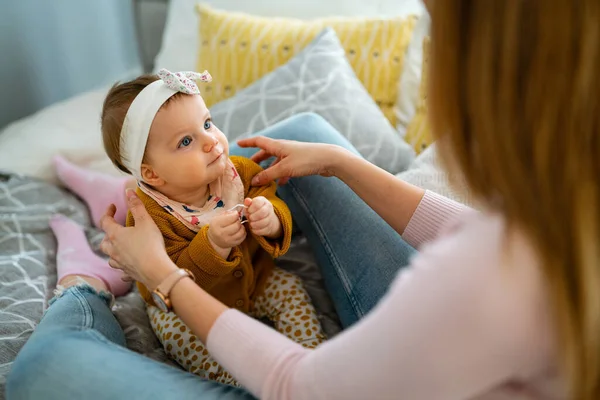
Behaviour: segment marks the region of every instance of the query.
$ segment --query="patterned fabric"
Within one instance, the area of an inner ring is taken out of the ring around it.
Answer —
[[[427,114],[428,114],[427,100],[428,80],[428,74],[427,70],[429,62],[429,36],[423,40],[423,58],[420,89],[420,98],[415,115],[414,116],[410,123],[406,133],[405,140],[412,145],[416,152],[419,153],[427,148],[433,141],[431,130]]]
[[[202,227],[206,226],[213,217],[223,213],[243,203],[244,199],[244,187],[237,171],[231,160],[228,160],[228,165],[225,169],[223,176],[209,185],[209,197],[203,207],[197,207],[181,203],[174,200],[170,199],[161,193],[151,188],[142,182],[137,183],[140,189],[181,222],[187,227],[195,232],[200,231]],[[243,218],[243,210],[238,210],[240,213],[240,218]]]
[[[276,330],[305,347],[314,348],[324,341],[325,337],[314,308],[300,278],[277,267],[268,279],[263,295],[257,297],[249,314],[257,319],[266,318],[272,322]],[[179,363],[185,369],[204,378],[227,384],[239,386],[232,376],[212,358],[203,344],[189,329],[178,316],[172,312],[164,313],[156,307],[150,306],[148,312],[152,327],[159,338],[167,354]]]
[[[303,112],[313,112],[322,116],[337,130],[369,161],[394,174],[405,170],[414,158],[414,150],[403,140],[389,123],[355,75],[336,34],[332,29],[325,29],[319,36],[286,64],[237,93],[233,98],[224,101],[210,108],[213,121],[227,136],[230,141],[247,136],[296,114]]]
[[[48,224],[49,218],[55,214],[62,214],[85,226],[88,239],[93,249],[100,255],[99,246],[104,234],[92,227],[86,206],[73,195],[49,183],[0,171],[0,400],[4,399],[4,387],[12,362],[41,319],[56,282],[56,256],[57,244]],[[151,329],[145,310],[145,304],[136,291],[117,299],[113,311],[125,332],[128,348],[154,359],[171,364]]]
[[[207,87],[204,97],[208,107],[232,96],[237,92],[289,60],[307,45],[326,27],[332,27],[339,36],[349,60],[357,76],[391,123],[395,124],[394,106],[397,100],[397,88],[411,34],[416,20],[414,16],[385,19],[379,18],[331,18],[306,21],[292,19],[259,17],[215,10],[205,5],[199,5],[198,10],[200,17],[198,65],[215,73],[215,81]]]
[[[100,255],[99,244],[104,236],[101,232],[93,228],[85,205],[72,194],[49,183],[0,171],[0,400],[4,400],[4,384],[12,362],[35,328],[41,318],[56,281],[56,241],[48,225],[49,217],[58,213],[65,215],[86,227],[87,236],[93,249]],[[293,241],[289,252],[276,261],[279,266],[300,276],[316,307],[327,335],[332,336],[342,330],[332,303],[326,291],[315,259],[305,238],[298,234]],[[150,325],[146,311],[146,304],[135,289],[126,296],[117,298],[113,311],[125,333],[128,348],[153,359],[176,366],[165,353]]]
[[[195,81],[198,80],[205,82],[212,82],[212,77],[206,70],[201,73],[190,71],[186,71],[173,73],[164,68],[159,71],[158,76],[166,85],[169,88],[176,91],[188,94],[201,94]]]

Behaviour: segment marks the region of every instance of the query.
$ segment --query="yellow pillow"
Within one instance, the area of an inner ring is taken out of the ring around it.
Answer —
[[[413,147],[417,154],[426,149],[433,141],[427,111],[428,70],[427,72],[429,60],[429,43],[430,39],[428,37],[423,40],[423,55],[421,79],[419,90],[419,95],[420,99],[415,114],[408,127],[405,139]]]
[[[405,55],[416,19],[414,16],[387,19],[343,18],[331,18],[308,21],[284,18],[266,18],[216,10],[204,5],[197,5],[200,21],[197,71],[208,70],[213,77],[213,82],[204,86],[203,95],[208,107],[234,95],[239,90],[247,86],[289,60],[311,42],[313,38],[327,26],[332,27],[337,33],[356,74],[392,124],[396,121],[393,110],[397,97],[397,88]]]

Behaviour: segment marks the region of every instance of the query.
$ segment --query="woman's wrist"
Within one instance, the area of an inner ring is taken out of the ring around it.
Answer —
[[[334,176],[342,180],[348,165],[353,162],[353,161],[357,156],[348,150],[340,146],[332,145],[331,148],[326,156],[327,163],[325,166],[326,174],[329,175]]]
[[[178,268],[168,256],[166,256],[155,262],[153,266],[148,273],[148,275],[142,283],[150,290],[152,291],[156,289],[172,272],[178,269]]]

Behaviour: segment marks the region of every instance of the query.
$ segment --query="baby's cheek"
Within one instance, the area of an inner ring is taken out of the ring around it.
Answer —
[[[217,139],[223,148],[226,155],[229,155],[229,143],[225,135],[217,128],[215,128],[217,132],[216,135],[217,135]]]

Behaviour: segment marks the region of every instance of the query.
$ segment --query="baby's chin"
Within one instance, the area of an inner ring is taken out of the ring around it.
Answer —
[[[228,158],[224,153],[218,160],[211,164],[207,167],[207,172],[210,172],[210,175],[216,179],[220,177],[225,171],[226,168],[228,164]]]

